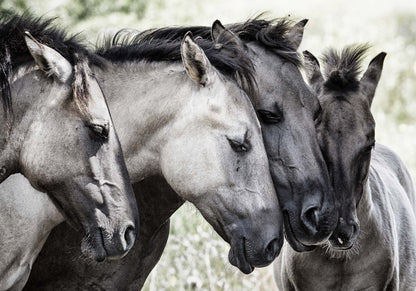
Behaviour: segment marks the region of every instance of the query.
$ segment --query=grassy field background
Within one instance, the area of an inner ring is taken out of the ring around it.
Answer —
[[[36,14],[61,17],[57,20],[74,32],[84,31],[92,45],[96,42],[97,36],[126,27],[141,29],[171,25],[210,25],[215,19],[219,19],[224,23],[239,22],[267,10],[269,18],[288,16],[295,21],[308,18],[309,22],[306,27],[300,51],[307,49],[318,56],[326,48],[331,46],[339,48],[349,44],[367,42],[374,45],[364,63],[364,69],[368,64],[369,60],[381,51],[388,52],[383,73],[373,105],[373,110],[376,121],[376,139],[394,149],[404,160],[409,167],[413,176],[416,177],[416,120],[416,1],[403,0],[395,1],[322,0],[304,1],[295,0],[287,1],[265,1],[218,0],[204,1],[191,0],[117,1],[117,5],[110,1],[78,0],[22,1],[0,1],[1,8],[28,8]],[[244,275],[228,263],[227,255],[229,248],[204,220],[192,205],[186,204],[172,217],[171,232],[167,247],[159,263],[148,278],[144,290],[149,291],[164,290],[275,290],[271,268],[259,269],[249,275]]]

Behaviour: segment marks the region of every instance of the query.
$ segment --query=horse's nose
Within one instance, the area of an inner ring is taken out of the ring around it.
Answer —
[[[354,244],[359,233],[359,225],[356,221],[352,220],[351,220],[347,222],[349,223],[339,223],[336,230],[331,237],[330,241],[333,247],[344,248],[350,248]]]
[[[125,227],[124,228],[124,232],[120,233],[120,237],[122,249],[123,252],[126,252],[130,250],[134,244],[136,236],[136,230],[133,223],[127,223]]]
[[[124,238],[126,243],[126,251],[130,250],[133,245],[135,241],[136,233],[136,231],[133,225],[129,225],[126,229],[124,234]]]
[[[264,250],[264,257],[267,262],[271,262],[276,258],[280,251],[280,244],[278,239],[276,238],[272,240],[266,245],[266,246]]]
[[[252,266],[257,267],[264,267],[268,265],[279,255],[281,248],[283,244],[283,230],[280,226],[276,227],[274,224],[263,223],[259,232],[253,233],[248,237],[244,237],[244,244],[243,251],[246,259]]]
[[[301,221],[302,223],[310,233],[310,234],[314,235],[318,232],[319,220],[319,207],[316,205],[313,205],[309,206],[304,209],[303,210],[301,214]]]

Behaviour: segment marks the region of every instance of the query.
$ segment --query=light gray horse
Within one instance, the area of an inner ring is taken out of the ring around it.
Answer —
[[[225,72],[239,72],[249,85],[252,67],[249,61],[233,64],[232,59],[216,51],[208,51],[208,56],[216,62],[216,68],[211,64],[204,52],[188,35],[184,39],[180,48],[155,44],[138,51],[133,47],[110,47],[103,55],[112,62],[107,68],[94,70],[107,97],[117,129],[123,127],[119,134],[131,178],[135,182],[157,175],[163,176],[181,198],[193,202],[220,235],[231,244],[230,261],[245,272],[251,272],[254,267],[270,263],[279,253],[283,240],[281,213],[270,175],[267,158],[262,140],[260,125],[250,101],[245,94],[230,77],[219,73],[218,68]],[[52,269],[43,269],[45,276],[52,275],[52,282],[34,283],[33,288],[47,289],[86,288],[123,289],[123,282],[109,279],[103,280],[110,275],[96,276],[88,272],[98,272],[103,269],[114,274],[118,269],[107,269],[108,262],[93,267],[69,263],[64,266],[49,265]],[[59,263],[59,256],[65,255],[67,249],[63,246],[55,255],[54,261]],[[76,238],[77,234],[67,232],[59,241]],[[64,280],[75,274],[81,274],[77,279]]]
[[[331,50],[324,55],[325,74],[323,78],[317,59],[309,52],[305,52],[307,74],[310,84],[319,94],[322,110],[317,122],[318,135],[334,186],[340,214],[338,225],[327,245],[308,253],[300,254],[293,252],[289,247],[284,249],[275,264],[275,279],[280,290],[416,290],[416,202],[412,181],[405,166],[398,156],[382,144],[375,144],[375,124],[370,108],[382,70],[385,53],[381,53],[372,60],[362,78],[358,79],[359,70],[362,57],[366,50],[366,46],[346,47],[341,53]]]
[[[22,16],[6,14],[0,20],[0,44],[1,66],[0,76],[3,110],[0,115],[0,154],[1,182],[14,173],[22,173],[36,189],[47,192],[71,225],[79,231],[82,241],[78,240],[77,245],[81,244],[82,252],[86,257],[99,261],[122,258],[133,245],[138,227],[138,217],[137,208],[121,149],[104,97],[97,82],[90,72],[88,61],[92,61],[84,48],[63,32],[51,26],[50,22],[39,25],[39,20],[26,15]],[[12,213],[2,212],[2,227],[8,226],[14,229],[2,232],[0,245],[16,245],[14,234],[25,230],[18,228],[20,224],[8,219]],[[16,268],[15,259],[2,255],[0,262],[0,268]],[[21,275],[26,278],[31,266],[24,261],[13,275],[17,278]],[[3,285],[3,276],[0,289],[8,289],[11,281],[7,279]],[[16,200],[22,199],[22,195],[15,195]],[[47,40],[49,46],[42,44],[42,40]],[[31,220],[37,220],[35,215]],[[45,214],[39,213],[40,218]]]
[[[149,41],[164,44],[167,35],[175,39],[183,37],[188,29],[205,39],[211,39],[211,33],[214,37],[215,43],[210,42],[208,50],[217,50],[222,54],[238,59],[252,59],[256,66],[255,76],[260,94],[249,95],[258,112],[262,126],[262,132],[274,182],[283,206],[290,212],[292,222],[288,231],[294,232],[289,242],[300,251],[313,248],[313,245],[327,239],[336,225],[337,219],[333,204],[333,194],[329,186],[329,177],[317,140],[313,121],[319,111],[319,102],[304,81],[297,66],[299,62],[296,51],[302,39],[305,20],[294,25],[285,19],[270,21],[255,19],[246,22],[230,26],[241,38],[223,27],[219,22],[215,22],[211,32],[210,27],[166,28],[145,35],[150,39],[136,39],[130,42],[144,44]],[[81,260],[74,260],[78,255],[73,249],[73,243],[66,243],[65,248],[66,252],[61,254],[59,268],[49,253],[58,253],[62,248],[61,238],[73,236],[63,225],[54,230],[34,267],[33,274],[33,289],[39,286],[37,282],[61,279],[67,282],[72,282],[83,276],[86,284],[96,277],[104,276],[121,288],[140,289],[148,275],[159,259],[165,246],[169,232],[169,216],[182,205],[183,201],[166,182],[163,177],[155,175],[135,184],[134,188],[141,215],[141,234],[129,255],[119,262],[106,263],[102,268],[92,270]],[[136,45],[126,52],[132,55],[139,54],[141,45]],[[53,264],[54,270],[44,270]],[[303,215],[310,209],[311,215]],[[176,44],[178,51],[180,43]],[[71,274],[66,271],[69,267]],[[287,187],[290,182],[292,187]]]

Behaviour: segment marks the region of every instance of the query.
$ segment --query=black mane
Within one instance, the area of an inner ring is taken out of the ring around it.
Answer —
[[[89,52],[87,48],[81,44],[78,35],[69,36],[64,30],[60,29],[53,25],[54,19],[45,19],[41,17],[36,17],[28,13],[19,14],[9,11],[2,11],[0,14],[0,87],[4,110],[7,115],[12,114],[11,99],[11,95],[9,85],[9,78],[12,72],[20,66],[33,60],[33,59],[26,45],[24,37],[26,30],[39,42],[52,48],[58,52],[70,62],[74,66],[78,65],[78,70],[85,71],[80,67],[85,67],[83,60],[87,59],[89,64],[100,66],[104,66],[104,60]]]
[[[245,22],[232,24],[225,26],[239,36],[244,42],[255,42],[280,57],[300,67],[301,62],[296,50],[286,36],[293,23],[287,18],[278,18],[270,20],[262,19],[263,15],[262,13],[254,18],[250,19]],[[211,40],[211,27],[201,26],[190,26],[188,27],[168,27],[164,28],[147,30],[137,34],[134,39],[139,39],[144,42],[153,41],[158,39],[173,40],[181,39],[188,31],[191,31],[195,37],[201,37],[204,39]]]
[[[345,47],[341,52],[334,49],[329,49],[324,53],[322,58],[324,66],[324,72],[325,80],[324,87],[335,90],[357,90],[359,83],[358,77],[361,72],[361,63],[369,47],[366,43],[361,45],[353,45]]]
[[[168,39],[154,39],[150,40],[144,36],[144,34],[126,30],[121,30],[112,37],[105,39],[100,47],[98,47],[96,53],[102,57],[113,62],[145,61],[154,62],[166,61],[167,62],[177,62],[182,60],[180,49],[182,38]],[[244,49],[236,45],[230,43],[227,47],[227,51],[233,51],[229,54],[224,54],[218,49],[212,41],[196,37],[195,41],[203,50],[210,62],[218,71],[224,75],[240,82],[240,84],[248,94],[255,94],[257,88],[254,77],[254,65],[248,57]]]

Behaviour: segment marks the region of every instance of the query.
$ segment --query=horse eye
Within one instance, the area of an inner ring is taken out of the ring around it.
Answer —
[[[250,147],[248,143],[249,142],[244,141],[242,144],[241,142],[230,139],[228,139],[230,145],[233,150],[233,151],[238,152],[245,152],[249,151]]]
[[[96,124],[91,124],[87,126],[95,133],[93,134],[95,134],[99,137],[103,139],[107,139],[108,137],[109,131],[108,126],[104,125]]]
[[[280,115],[278,115],[270,111],[260,109],[260,110],[257,111],[261,121],[267,124],[274,124],[278,123],[282,120],[282,116]]]
[[[319,104],[317,105],[319,105],[316,109],[313,114],[313,118],[316,122],[317,120],[321,115],[322,109],[322,108]]]
[[[370,151],[374,148],[375,144],[375,140],[374,142],[364,148],[364,152],[367,153],[372,152]]]

